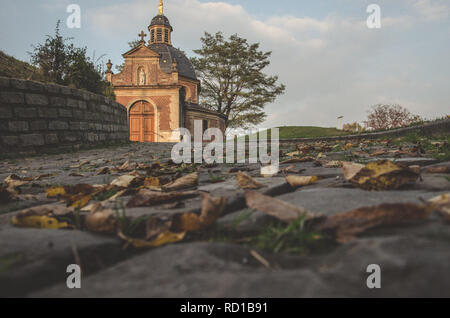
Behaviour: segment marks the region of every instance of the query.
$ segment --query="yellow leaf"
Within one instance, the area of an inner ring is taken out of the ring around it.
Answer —
[[[71,207],[78,208],[82,208],[86,206],[90,201],[92,198],[92,196],[90,195],[85,195],[80,199],[75,201],[71,206]]]
[[[290,175],[286,177],[286,181],[293,187],[299,187],[309,185],[314,183],[318,181],[320,179],[316,176],[300,176]]]
[[[12,223],[17,226],[34,228],[53,229],[60,229],[72,227],[68,223],[64,222],[59,222],[56,218],[47,216],[31,215],[33,216],[29,216],[20,218],[16,216],[12,219]]]
[[[133,246],[137,248],[154,247],[158,247],[164,245],[178,242],[184,239],[186,232],[180,233],[175,233],[168,231],[160,234],[155,240],[149,241],[138,239],[131,238],[126,236],[121,232],[118,234],[121,239],[125,240],[128,244]]]
[[[47,197],[51,198],[59,196],[62,196],[66,194],[65,188],[61,186],[56,186],[58,187],[54,187],[46,189],[46,191]]]
[[[367,190],[392,190],[397,189],[406,184],[417,180],[419,176],[417,172],[409,168],[387,160],[383,160],[375,162],[370,162],[350,179],[351,183],[360,188]]]

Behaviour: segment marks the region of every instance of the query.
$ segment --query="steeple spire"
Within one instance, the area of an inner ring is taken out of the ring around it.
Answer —
[[[163,15],[163,9],[164,5],[163,4],[163,0],[160,0],[159,3],[158,10],[159,8],[159,15]]]

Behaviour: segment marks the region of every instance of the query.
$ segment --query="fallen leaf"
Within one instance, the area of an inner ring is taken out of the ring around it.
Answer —
[[[127,237],[121,232],[118,233],[119,237],[128,243],[126,245],[131,245],[135,247],[135,248],[156,247],[162,246],[167,244],[174,243],[178,242],[184,239],[186,233],[175,233],[168,231],[167,232],[161,233],[155,240],[149,241]]]
[[[245,194],[246,202],[247,206],[251,209],[257,210],[263,212],[280,220],[287,223],[290,223],[296,220],[301,216],[305,216],[307,220],[318,216],[310,212],[303,208],[295,206],[291,204],[281,200],[267,196],[255,191],[247,191]]]
[[[175,216],[173,221],[172,230],[176,232],[189,232],[201,230],[206,228],[213,224],[221,215],[226,205],[226,198],[218,197],[213,197],[206,193],[202,193],[202,207],[200,216],[194,213],[185,213]]]
[[[78,173],[70,173],[69,176],[74,177],[85,177],[85,175]]]
[[[130,163],[130,161],[128,160],[118,169],[121,171],[131,171],[136,169],[137,167],[137,163]]]
[[[86,216],[84,224],[85,228],[90,231],[100,233],[107,233],[111,234],[116,233],[117,225],[117,221],[115,217],[114,211],[109,209],[96,211],[96,207],[93,207],[92,212]]]
[[[133,207],[152,206],[159,205],[164,203],[173,202],[186,199],[195,197],[199,195],[199,192],[195,191],[179,192],[167,192],[169,193],[161,192],[157,192],[146,189],[142,189],[127,202],[127,207]]]
[[[102,175],[109,174],[111,173],[111,169],[108,167],[104,167],[102,168],[101,168],[97,171],[97,175]]]
[[[67,216],[72,213],[73,213],[73,209],[69,208],[59,205],[42,205],[22,210],[12,219],[12,223],[17,226],[24,227],[41,228],[52,229],[73,228],[74,226],[70,224],[66,221],[60,220],[58,218]]]
[[[320,179],[316,176],[302,176],[288,175],[290,176],[286,176],[286,180],[290,185],[292,187],[297,187],[306,186],[314,183],[318,181]]]
[[[314,225],[314,230],[321,231],[332,232],[336,236],[336,240],[341,243],[345,243],[354,239],[356,235],[369,229],[380,226],[390,226],[412,221],[419,221],[427,219],[431,213],[431,209],[425,205],[403,203],[399,204],[385,204],[373,207],[365,207],[350,211],[325,217],[324,219]]]
[[[10,175],[4,179],[4,183],[6,184],[8,188],[13,189],[20,187],[29,183],[29,181],[32,181],[32,178],[23,178],[18,176],[14,174],[13,174],[11,175]]]
[[[158,177],[149,177],[144,180],[144,187],[148,189],[160,189],[161,187],[160,181]]]
[[[311,157],[307,156],[309,157],[297,158],[292,158],[284,161],[279,164],[283,164],[298,163],[311,162],[316,160],[315,158]]]
[[[165,191],[176,191],[197,186],[198,184],[198,173],[195,172],[182,177],[177,179],[174,181],[168,184],[163,186],[162,189]]]
[[[447,193],[440,195],[431,199],[428,201],[433,209],[438,211],[439,214],[445,221],[450,223],[450,193]]]
[[[365,165],[356,163],[348,162],[343,162],[342,164],[342,168],[344,177],[346,180],[350,180],[358,173],[365,167],[363,166]]]
[[[418,173],[408,167],[386,160],[382,160],[375,162],[370,162],[350,179],[350,182],[355,186],[365,190],[392,190],[397,189],[406,184],[411,182],[415,182],[420,176]]]
[[[264,185],[254,180],[252,177],[245,173],[239,170],[236,176],[236,177],[239,188],[244,189],[259,189],[263,187],[264,187]]]
[[[445,165],[447,166],[442,166],[430,167],[425,169],[425,172],[430,173],[440,173],[445,174],[450,173],[450,165]]]
[[[344,150],[348,150],[354,147],[354,144],[350,143],[347,143],[343,148]]]
[[[124,175],[117,178],[110,183],[110,185],[115,186],[121,188],[127,188],[132,186],[136,184],[138,180],[138,177],[136,176],[128,175]]]

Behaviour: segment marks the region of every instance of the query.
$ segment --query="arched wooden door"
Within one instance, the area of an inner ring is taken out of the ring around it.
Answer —
[[[155,130],[155,116],[153,106],[149,103],[145,101],[138,101],[131,106],[129,114],[130,128],[130,140],[137,142],[155,142],[156,131]]]

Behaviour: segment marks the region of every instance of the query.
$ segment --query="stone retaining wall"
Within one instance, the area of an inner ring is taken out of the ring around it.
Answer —
[[[84,91],[57,85],[0,77],[0,156],[6,156],[75,150],[105,144],[129,141],[129,136],[127,115],[125,107],[103,96],[94,94]]]

